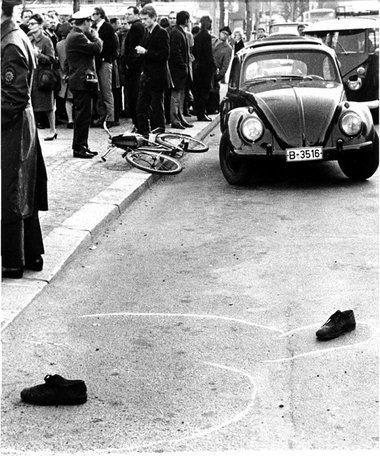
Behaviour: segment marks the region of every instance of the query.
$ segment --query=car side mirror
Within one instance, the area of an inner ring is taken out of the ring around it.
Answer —
[[[346,84],[348,89],[354,91],[355,91],[359,90],[362,86],[362,80],[357,74],[349,77]]]

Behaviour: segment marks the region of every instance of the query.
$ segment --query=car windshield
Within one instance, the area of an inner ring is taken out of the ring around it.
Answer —
[[[243,83],[250,84],[261,83],[266,81],[282,79],[291,79],[307,81],[328,81],[339,82],[339,76],[335,62],[329,54],[320,51],[300,50],[295,49],[294,51],[267,52],[258,54],[253,54],[246,60],[243,72]]]

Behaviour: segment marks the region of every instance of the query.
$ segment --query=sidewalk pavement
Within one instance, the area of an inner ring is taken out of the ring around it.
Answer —
[[[121,215],[128,207],[143,191],[151,186],[160,177],[132,168],[121,156],[122,150],[117,149],[109,154],[105,163],[99,157],[107,151],[108,135],[102,128],[90,128],[89,149],[98,151],[99,155],[90,160],[73,158],[71,146],[73,130],[67,129],[65,124],[57,127],[58,138],[54,141],[45,142],[43,138],[49,135],[49,130],[38,130],[48,175],[49,212],[39,212],[45,246],[44,267],[42,272],[25,271],[23,279],[3,279],[1,287],[1,330],[5,329],[59,273],[70,261],[73,256],[94,245],[94,239],[102,233],[107,225]],[[200,122],[188,119],[195,127],[184,130],[175,130],[168,128],[167,131],[182,132],[202,140],[219,124],[219,115],[213,115],[213,122]],[[121,125],[110,130],[113,136],[131,130],[131,119],[121,119]]]

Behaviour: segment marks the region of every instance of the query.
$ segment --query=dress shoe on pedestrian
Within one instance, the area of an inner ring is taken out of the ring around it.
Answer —
[[[316,333],[316,335],[319,340],[329,340],[337,337],[347,332],[351,331],[355,329],[356,325],[354,314],[352,310],[343,311],[337,310]]]
[[[44,138],[44,141],[52,141],[56,139],[57,139],[57,133],[53,133],[55,134],[49,137]]]
[[[197,119],[199,121],[212,121],[212,120],[209,116],[205,115],[201,116],[198,116]]]
[[[194,125],[182,120],[181,123],[185,128],[192,128]]]
[[[186,127],[181,124],[182,123],[177,122],[176,123],[172,123],[171,126],[171,128],[176,129],[180,129],[182,130],[186,128]]]
[[[90,154],[92,154],[94,156],[98,155],[98,152],[96,151],[92,151],[88,148],[83,149]]]
[[[42,271],[43,267],[43,259],[41,255],[39,255],[35,257],[25,257],[25,269],[31,270],[34,271]]]
[[[48,375],[44,377],[45,383],[21,390],[21,397],[23,401],[31,404],[44,406],[53,405],[76,405],[85,403],[87,400],[87,390],[84,380],[68,380],[59,375]]]
[[[76,151],[74,149],[73,153],[73,157],[75,158],[88,159],[92,159],[94,156],[95,155],[91,153],[86,150]]]
[[[19,279],[23,277],[23,268],[14,268],[2,267],[2,278],[8,278]]]
[[[73,122],[68,122],[67,125],[67,129],[73,129],[73,124],[74,126]]]

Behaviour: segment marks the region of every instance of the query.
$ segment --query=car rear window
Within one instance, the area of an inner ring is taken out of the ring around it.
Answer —
[[[266,78],[287,77],[301,77],[314,76],[318,79],[329,81],[339,81],[338,73],[335,62],[329,54],[319,51],[304,51],[295,49],[294,51],[274,52],[268,52],[260,54],[255,54],[246,59],[243,71],[243,82],[249,82]]]

